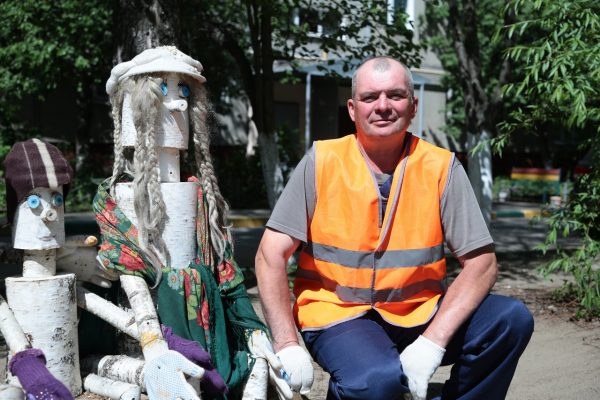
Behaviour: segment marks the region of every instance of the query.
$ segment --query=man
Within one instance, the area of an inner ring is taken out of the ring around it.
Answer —
[[[518,301],[489,293],[496,280],[498,270],[491,237],[485,224],[464,171],[452,153],[429,144],[406,132],[418,106],[409,70],[401,63],[389,57],[377,57],[362,63],[353,76],[352,97],[347,104],[349,113],[356,126],[356,134],[339,139],[317,142],[296,170],[274,210],[257,252],[256,268],[261,299],[274,340],[274,350],[281,359],[292,389],[307,393],[312,383],[312,369],[308,355],[299,345],[296,335],[296,324],[312,357],[331,375],[327,399],[397,399],[410,392],[414,399],[425,399],[429,380],[439,365],[454,364],[451,376],[444,386],[442,398],[501,399],[505,396],[519,359],[533,331],[533,319],[524,305]],[[294,290],[296,299],[292,314],[285,270],[287,260],[301,244],[302,248]],[[444,241],[460,262],[462,270],[450,286],[446,288],[446,269],[443,245]]]

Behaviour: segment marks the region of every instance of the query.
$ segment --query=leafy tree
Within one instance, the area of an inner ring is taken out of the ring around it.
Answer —
[[[544,252],[556,246],[556,257],[541,270],[546,274],[559,270],[572,274],[575,282],[571,289],[581,305],[581,315],[600,316],[600,270],[597,265],[600,251],[600,124],[600,6],[596,0],[580,0],[555,2],[550,0],[536,0],[532,2],[520,0],[511,0],[507,6],[507,10],[516,14],[518,21],[506,27],[505,34],[509,39],[518,42],[506,53],[509,59],[523,66],[522,78],[507,85],[504,90],[507,95],[524,97],[527,105],[515,109],[502,127],[504,133],[496,139],[495,145],[501,147],[514,131],[521,130],[534,133],[550,125],[582,141],[582,150],[591,155],[591,171],[578,181],[566,205],[549,219],[550,229],[543,248]],[[568,251],[560,246],[557,238],[576,234],[582,239],[576,251]]]
[[[349,60],[361,60],[374,54],[389,54],[405,61],[410,65],[418,61],[419,47],[412,42],[412,31],[405,27],[406,17],[398,13],[391,23],[387,23],[387,2],[335,0],[330,1],[286,0],[271,1],[263,0],[243,0],[225,1],[198,0],[185,2],[181,27],[191,40],[187,44],[198,50],[209,48],[218,50],[207,53],[214,57],[206,61],[207,70],[211,77],[221,76],[221,82],[227,82],[247,95],[254,112],[254,119],[259,132],[259,148],[269,204],[273,207],[283,187],[283,183],[273,116],[273,84],[279,79],[274,72],[275,63],[287,63],[292,69],[298,66],[298,59],[308,59],[318,63],[323,53],[328,55],[326,63],[333,64],[336,59],[346,63],[344,69],[350,69]],[[324,28],[319,36],[315,38],[314,29],[318,23]]]
[[[78,131],[74,135],[80,160],[85,158],[91,111],[94,87],[104,75],[101,67],[109,64],[104,60],[110,36],[111,9],[102,0],[68,0],[57,2],[42,2],[31,0],[6,0],[0,3],[0,131],[3,145],[8,146],[16,140],[40,134],[42,129],[27,123],[20,114],[24,98],[32,98],[38,102],[43,102],[48,94],[64,84],[75,87],[77,95],[75,100],[79,111]],[[78,183],[90,181],[81,176],[82,168],[78,168]]]
[[[452,95],[449,100],[447,106],[451,112],[448,121],[449,132],[455,135],[467,134],[467,147],[470,151],[468,166],[468,175],[487,223],[490,221],[492,200],[492,173],[490,139],[497,135],[497,124],[502,120],[506,100],[502,97],[501,86],[507,82],[511,72],[510,60],[503,58],[503,50],[508,47],[508,38],[504,40],[494,40],[494,32],[511,21],[511,13],[503,13],[504,2],[496,0],[476,0],[450,1],[435,0],[427,2],[424,32],[427,44],[438,56],[444,68],[448,73],[444,83],[451,91]]]

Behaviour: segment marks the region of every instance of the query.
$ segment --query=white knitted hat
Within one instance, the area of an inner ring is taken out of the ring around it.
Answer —
[[[118,64],[111,71],[111,75],[106,84],[106,91],[110,96],[115,93],[118,83],[127,77],[135,75],[154,72],[174,72],[188,75],[202,83],[206,81],[205,77],[201,75],[203,68],[200,62],[183,53],[173,46],[164,46],[146,50],[134,57],[132,60]]]

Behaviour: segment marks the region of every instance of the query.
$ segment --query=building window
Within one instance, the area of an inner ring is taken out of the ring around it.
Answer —
[[[326,35],[334,33],[345,23],[340,12],[332,9],[326,10],[319,10],[311,8],[312,9],[296,9],[293,14],[293,22],[296,26],[300,26],[306,24],[308,28],[308,33],[310,36],[319,37],[324,34]]]
[[[406,27],[409,29],[413,29],[413,25],[415,18],[414,0],[387,0],[388,9],[387,16],[387,20],[388,24],[392,24],[394,21],[394,15],[399,12],[407,13],[408,17]]]

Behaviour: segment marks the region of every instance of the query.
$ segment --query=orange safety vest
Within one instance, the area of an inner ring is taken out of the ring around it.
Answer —
[[[384,219],[379,222],[381,202],[377,183],[364,158],[354,135],[338,139],[315,142],[315,180],[317,200],[306,244],[301,253],[294,288],[296,298],[294,309],[297,324],[302,330],[321,329],[358,317],[374,308],[387,322],[398,326],[409,327],[425,324],[437,310],[438,301],[446,288],[446,265],[443,246],[444,237],[441,223],[440,202],[447,182],[448,172],[454,156],[451,152],[432,145],[413,136],[408,136],[406,150],[394,174]]]

